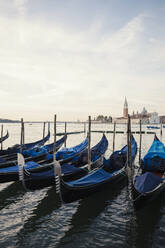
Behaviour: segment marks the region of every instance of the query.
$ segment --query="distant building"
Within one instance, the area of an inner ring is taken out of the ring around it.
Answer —
[[[159,116],[160,120],[161,123],[165,123],[165,116]]]
[[[144,117],[145,116],[146,118],[148,114],[146,109],[145,108],[144,106],[143,109],[141,113],[141,116]]]
[[[153,112],[150,117],[149,119],[149,123],[152,124],[159,124],[160,123],[160,119],[157,112]]]
[[[98,115],[97,117],[92,120],[92,122],[99,123],[112,123],[112,118],[113,117],[109,116]]]

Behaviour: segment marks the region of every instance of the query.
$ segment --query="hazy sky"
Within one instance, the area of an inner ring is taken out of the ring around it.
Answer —
[[[130,113],[143,110],[144,105],[149,112],[157,111],[160,115],[165,113],[165,13],[165,0],[159,0],[33,0],[0,0],[0,78],[1,118],[19,119],[22,117],[26,120],[53,120],[53,115],[57,113],[57,120],[86,120],[90,114],[93,118],[99,114],[115,116],[122,116],[124,99],[127,95]]]

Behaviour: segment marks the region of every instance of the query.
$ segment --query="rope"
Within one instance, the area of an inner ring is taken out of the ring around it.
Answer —
[[[60,179],[58,175],[56,175],[55,178],[56,192],[58,195],[60,192]]]

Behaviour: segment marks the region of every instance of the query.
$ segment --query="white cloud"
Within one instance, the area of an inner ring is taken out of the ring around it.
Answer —
[[[9,115],[16,109],[25,115],[27,119],[33,118],[40,119],[48,119],[48,116],[57,112],[64,112],[66,117],[74,118],[73,112],[82,114],[83,119],[86,113],[98,113],[98,111],[108,114],[118,115],[122,112],[121,107],[125,94],[130,98],[132,102],[139,98],[139,106],[144,99],[152,100],[155,80],[155,74],[153,74],[152,69],[156,70],[156,66],[163,66],[165,58],[164,40],[158,42],[154,36],[150,40],[150,44],[145,51],[147,53],[141,52],[146,45],[145,35],[145,20],[146,16],[142,15],[136,16],[120,29],[113,33],[101,33],[101,23],[92,24],[87,31],[72,31],[58,25],[54,22],[48,22],[39,18],[31,19],[25,14],[27,1],[14,1],[16,10],[22,18],[17,18],[0,16],[0,78],[1,98],[6,104]],[[161,84],[163,76],[157,76]],[[146,93],[149,86],[150,88],[150,95]],[[146,71],[150,71],[150,74],[145,74],[144,67]],[[165,107],[162,102],[161,108]]]
[[[26,5],[28,1],[29,0],[13,0],[14,6],[15,7],[17,11],[20,16],[24,17],[26,12]]]

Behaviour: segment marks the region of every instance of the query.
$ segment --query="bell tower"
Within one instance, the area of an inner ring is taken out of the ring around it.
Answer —
[[[125,98],[125,99],[123,111],[123,116],[124,118],[128,118],[128,105],[126,97]]]

